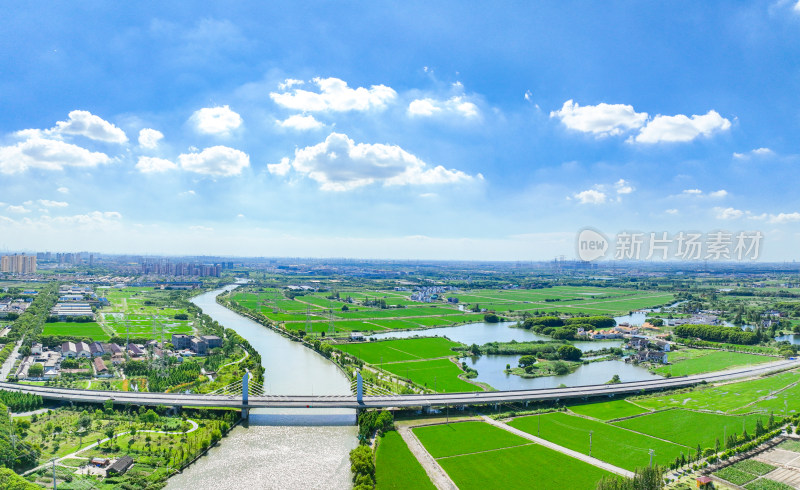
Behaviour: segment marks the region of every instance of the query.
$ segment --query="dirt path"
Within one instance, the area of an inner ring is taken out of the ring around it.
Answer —
[[[458,488],[439,464],[428,452],[413,433],[410,427],[398,427],[398,431],[412,453],[420,463],[433,484],[440,490],[456,490]]]
[[[537,437],[498,421],[492,419],[486,416],[482,416],[483,420],[492,425],[539,444],[543,446],[592,465],[604,470],[629,478],[634,476],[633,472],[614,466],[598,459],[558,445],[544,439]]]

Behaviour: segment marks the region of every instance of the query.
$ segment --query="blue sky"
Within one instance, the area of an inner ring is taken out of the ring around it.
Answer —
[[[0,250],[87,250],[122,253],[399,258],[537,260],[575,256],[575,235],[587,225],[612,236],[624,230],[669,233],[756,230],[764,233],[762,259],[794,260],[800,231],[798,183],[800,112],[800,4],[793,1],[710,2],[508,2],[490,6],[476,2],[315,2],[305,3],[229,2],[214,4],[144,2],[134,6],[87,2],[5,6],[0,31]]]

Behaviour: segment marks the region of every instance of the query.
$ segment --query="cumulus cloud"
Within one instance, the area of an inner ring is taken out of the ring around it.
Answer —
[[[599,190],[594,189],[590,189],[574,194],[574,198],[577,199],[580,204],[601,204],[605,203],[607,199],[607,195],[603,192]]]
[[[706,115],[693,115],[689,117],[681,114],[673,116],[658,115],[649,122],[632,141],[649,144],[663,142],[689,142],[700,136],[708,137],[716,132],[728,130],[731,126],[730,120],[721,117],[715,110],[710,110]]]
[[[9,212],[20,214],[25,214],[30,212],[30,210],[21,205],[8,205],[6,209]]]
[[[58,121],[55,127],[45,132],[48,134],[54,134],[59,135],[66,134],[83,136],[90,139],[110,143],[126,143],[128,139],[124,131],[117,127],[113,124],[87,111],[79,110],[69,112],[67,121]]]
[[[678,209],[672,208],[673,209],[669,209],[665,210],[665,213],[671,215],[676,215],[679,213]]]
[[[720,190],[714,191],[709,193],[709,197],[714,198],[722,198],[726,197],[728,194],[727,190],[722,189]]]
[[[285,175],[290,171],[291,167],[291,160],[286,157],[282,158],[280,163],[276,164],[268,164],[267,166],[269,173],[281,176]]]
[[[242,119],[240,115],[231,109],[228,105],[200,109],[194,112],[190,119],[198,132],[205,134],[222,135],[227,135],[232,131],[239,128],[242,124]]]
[[[740,218],[745,215],[745,212],[731,207],[726,208],[716,207],[714,209],[717,219],[721,219],[725,220],[736,219]]]
[[[215,176],[231,176],[241,174],[242,170],[249,166],[249,156],[245,153],[239,150],[224,146],[215,146],[205,149],[200,153],[195,152],[186,154],[181,154],[178,158],[182,169],[193,172]]]
[[[57,192],[64,194],[68,194],[69,192],[69,188],[62,186],[57,189]]]
[[[624,195],[632,193],[634,189],[629,182],[623,179],[618,180],[614,186],[618,195]]]
[[[618,135],[630,130],[642,127],[648,119],[648,113],[637,113],[631,105],[602,103],[597,105],[581,106],[572,100],[568,100],[563,105],[561,109],[550,113],[550,118],[558,118],[567,128],[600,136]]]
[[[145,129],[140,130],[138,138],[139,145],[144,148],[151,149],[155,149],[159,143],[164,137],[163,133],[157,130],[148,128],[143,128]]]
[[[733,157],[737,159],[747,159],[751,157],[760,157],[774,155],[774,151],[770,149],[765,147],[761,147],[744,153],[740,153],[734,152]]]
[[[279,83],[278,87],[280,90],[284,90],[284,91],[296,85],[304,85],[305,82],[303,80],[288,78],[281,83]]]
[[[53,217],[46,214],[34,219],[26,217],[18,220],[14,220],[0,216],[0,223],[4,223],[11,226],[21,226],[28,230],[31,228],[54,230],[67,230],[74,231],[75,229],[84,230],[102,230],[106,231],[120,223],[122,216],[119,212],[111,211],[94,211],[85,214],[66,216],[59,216]]]
[[[355,89],[350,88],[346,82],[337,78],[318,78],[313,78],[313,83],[319,88],[318,92],[299,89],[278,93],[274,92],[270,94],[271,99],[277,104],[283,107],[304,112],[311,112],[332,111],[336,112],[353,111],[366,111],[372,109],[381,109],[396,98],[397,94],[392,88],[382,85],[374,85],[369,88],[359,87]]]
[[[323,143],[296,150],[291,166],[295,171],[304,175],[319,183],[322,190],[337,191],[345,191],[375,183],[381,183],[386,186],[401,185],[428,185],[466,182],[484,178],[479,173],[475,178],[459,170],[447,169],[442,166],[431,167],[417,157],[394,145],[357,143],[343,134],[331,133]],[[269,169],[274,173],[284,171],[287,162],[283,161]]]
[[[474,118],[479,116],[479,110],[476,104],[467,100],[462,96],[455,96],[445,100],[438,100],[430,98],[418,99],[412,101],[409,105],[407,111],[410,116],[421,116],[428,117],[440,114],[449,114],[461,116],[467,118]]]
[[[276,124],[281,127],[294,129],[297,130],[308,130],[322,128],[324,124],[316,119],[311,115],[301,115],[297,114],[289,117],[282,121],[277,119]]]
[[[50,170],[61,170],[65,167],[92,167],[110,162],[110,158],[106,154],[98,152],[92,152],[82,147],[58,140],[44,138],[34,135],[23,141],[11,146],[0,147],[0,173],[11,174],[23,172],[30,168],[36,168]]]
[[[800,221],[800,213],[796,212],[790,213],[780,213],[776,215],[770,215],[768,219],[769,223],[780,224]]]
[[[690,197],[705,198],[720,199],[728,196],[728,191],[721,189],[714,191],[706,193],[699,189],[686,189],[677,197]]]
[[[135,166],[136,169],[143,173],[160,173],[179,168],[175,163],[169,160],[155,157],[140,156],[136,165]]]
[[[61,201],[56,201],[50,200],[42,199],[38,201],[41,205],[48,208],[52,208],[56,207],[60,208],[67,207],[69,203]]]
[[[687,190],[683,190],[683,194],[690,195],[700,195],[703,193],[702,190],[698,189],[685,189]]]

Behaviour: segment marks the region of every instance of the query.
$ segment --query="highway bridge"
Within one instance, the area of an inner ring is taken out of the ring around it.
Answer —
[[[613,384],[591,385],[560,388],[504,391],[366,396],[360,388],[355,395],[263,395],[251,396],[245,380],[243,395],[105,391],[74,389],[0,382],[0,389],[41,395],[45,399],[69,401],[102,403],[110,399],[116,404],[210,407],[224,407],[244,409],[261,408],[349,408],[353,409],[401,407],[434,407],[490,404],[582,398],[619,395],[678,388],[727,380],[759,376],[772,372],[800,367],[800,360],[790,359],[706,374]]]

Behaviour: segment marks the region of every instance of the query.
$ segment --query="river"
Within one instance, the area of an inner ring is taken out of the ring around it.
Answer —
[[[344,489],[352,487],[348,452],[357,445],[354,410],[294,409],[289,410],[255,409],[251,411],[249,427],[238,426],[204,457],[168,481],[167,489],[211,489],[216,490],[250,488]],[[332,395],[349,393],[349,380],[335,365],[315,352],[287,339],[267,328],[216,303],[215,297],[224,291],[234,289],[234,285],[200,295],[191,301],[224,327],[232,329],[248,340],[260,354],[265,371],[265,392],[272,394],[307,394]]]

